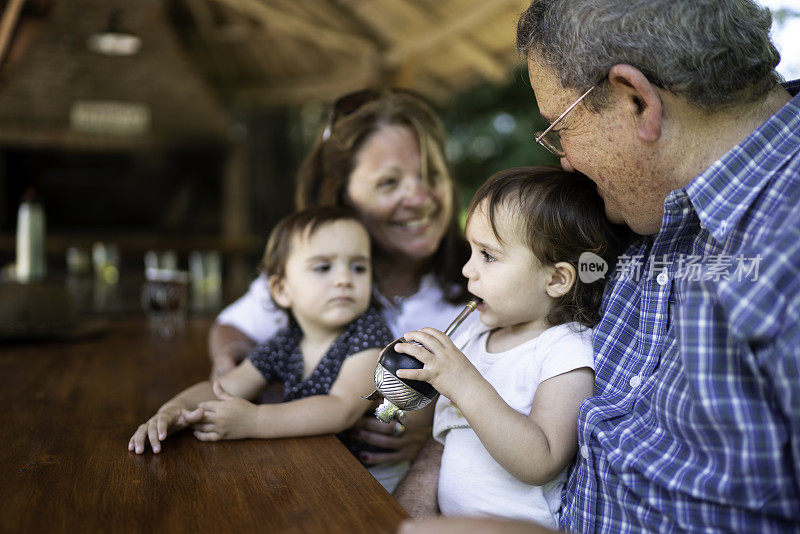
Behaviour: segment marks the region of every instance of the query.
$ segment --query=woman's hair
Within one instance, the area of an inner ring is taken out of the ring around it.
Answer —
[[[300,167],[298,174],[295,200],[297,209],[304,209],[313,206],[352,206],[347,196],[347,191],[350,175],[354,169],[356,155],[368,137],[385,125],[400,125],[408,127],[418,139],[422,165],[421,173],[424,181],[438,173],[451,177],[449,170],[444,164],[444,130],[438,115],[424,100],[408,92],[397,90],[385,90],[350,113],[336,118],[318,137],[311,151]],[[455,183],[451,180],[452,186],[451,190],[453,213],[446,233],[439,247],[431,259],[431,267],[448,301],[455,302],[463,300],[466,295],[466,282],[461,274],[461,267],[468,257],[468,250],[458,222],[459,203]],[[374,248],[379,249],[380,243],[373,243]]]
[[[285,217],[279,221],[270,233],[261,265],[261,270],[266,273],[268,277],[275,276],[282,278],[286,275],[286,264],[291,253],[292,240],[296,236],[311,237],[320,227],[339,221],[353,221],[364,226],[357,214],[352,210],[343,207],[321,206],[299,211]]]
[[[522,167],[500,171],[489,178],[474,196],[468,211],[468,220],[484,200],[487,204],[481,207],[488,217],[494,234],[500,242],[504,241],[497,228],[498,209],[502,209],[506,220],[510,221],[516,237],[526,245],[543,265],[551,266],[559,262],[569,262],[580,275],[579,257],[585,252],[592,252],[607,262],[610,272],[629,234],[626,226],[612,224],[606,217],[603,200],[598,194],[594,183],[582,174],[567,172],[555,167]],[[575,283],[568,293],[556,299],[555,305],[546,318],[551,326],[576,321],[591,328],[599,322],[599,310],[604,288],[604,279],[585,284],[577,275]]]
[[[773,69],[781,59],[769,36],[771,21],[770,10],[750,0],[533,0],[517,23],[517,51],[526,58],[533,52],[555,72],[563,87],[583,91],[605,79],[614,64],[629,64],[638,69],[654,84],[684,98],[701,109],[712,111],[734,104],[756,101],[780,83],[780,77]],[[587,104],[597,112],[608,103],[609,93],[608,84],[602,84],[585,99]]]

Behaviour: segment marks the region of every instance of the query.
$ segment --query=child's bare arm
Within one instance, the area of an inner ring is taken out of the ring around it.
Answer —
[[[578,409],[583,400],[594,393],[594,372],[589,368],[581,368],[558,375],[542,382],[537,389],[530,414],[524,416],[510,407],[461,352],[453,344],[447,336],[433,329],[427,329],[406,334],[406,339],[418,341],[428,349],[409,344],[398,345],[397,350],[414,356],[424,363],[425,369],[397,371],[399,377],[428,381],[445,396],[457,405],[487,450],[500,465],[520,481],[535,485],[542,485],[553,479],[573,458],[577,449],[577,419]]]
[[[203,415],[203,410],[197,408],[202,402],[217,398],[210,382],[205,381],[194,385],[178,394],[160,407],[156,414],[138,428],[129,441],[127,449],[141,455],[149,442],[154,454],[161,451],[161,443],[169,434],[200,421]],[[266,383],[261,374],[249,361],[245,360],[221,379],[224,387],[242,397],[253,398],[263,388]]]
[[[455,401],[491,456],[517,479],[532,485],[542,485],[550,481],[573,460],[577,450],[577,418],[579,405],[594,392],[594,373],[590,368],[584,367],[551,378],[539,384],[530,414],[526,417],[508,406],[487,381],[475,388],[465,388],[464,394]]]
[[[376,348],[350,356],[344,363],[328,394],[312,396],[283,403],[254,406],[252,411],[243,405],[241,399],[219,397],[225,400],[203,402],[200,406],[204,411],[203,420],[195,426],[198,439],[212,441],[245,437],[262,438],[292,437],[340,432],[352,426],[370,405],[370,401],[359,398],[374,391],[373,375],[379,352]],[[243,435],[241,420],[246,420],[250,431]]]

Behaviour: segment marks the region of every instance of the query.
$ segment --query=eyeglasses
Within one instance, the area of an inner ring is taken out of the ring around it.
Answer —
[[[536,131],[534,134],[534,141],[556,156],[562,159],[566,155],[561,143],[561,139],[560,134],[553,128],[571,111],[590,93],[598,86],[593,85],[571,105],[557,118],[553,121],[547,129],[543,131]]]
[[[422,102],[427,106],[431,106],[422,95],[411,90],[400,88],[392,88],[384,90],[366,89],[346,94],[336,100],[333,105],[327,122],[322,135],[322,141],[327,142],[331,136],[333,128],[337,120],[341,117],[352,114],[366,104],[373,101],[378,100],[386,93],[391,93],[400,94],[412,97]]]

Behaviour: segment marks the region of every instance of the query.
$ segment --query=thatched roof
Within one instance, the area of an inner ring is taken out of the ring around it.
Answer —
[[[479,81],[505,82],[511,69],[519,62],[514,51],[515,24],[520,12],[529,4],[528,0],[175,0],[172,4],[197,65],[229,101],[244,104],[280,104],[304,102],[309,99],[329,100],[338,94],[372,85],[393,85],[413,88],[435,99],[445,100],[455,92]]]
[[[112,3],[107,0],[54,0],[26,19],[23,12],[12,44],[16,46],[0,73],[0,144],[34,147],[56,146],[75,149],[159,147],[176,143],[225,144],[229,129],[227,116],[214,93],[186,55],[182,44],[170,24],[160,0],[137,0],[127,10],[124,21],[126,31],[139,35],[145,44],[137,54],[126,57],[100,54],[87,47],[90,35],[106,28]]]
[[[224,106],[244,108],[295,105],[314,100],[328,102],[340,94],[368,86],[401,86],[415,89],[435,100],[445,101],[458,91],[481,81],[505,82],[518,61],[514,49],[514,22],[528,0],[27,0],[8,0],[0,29],[0,49],[3,27],[10,28],[10,47],[0,72],[0,144],[109,148],[167,144],[172,140],[225,142],[230,127]],[[134,55],[118,57],[99,54],[87,45],[92,35],[111,26],[139,38],[142,46]],[[15,14],[8,7],[25,6]]]

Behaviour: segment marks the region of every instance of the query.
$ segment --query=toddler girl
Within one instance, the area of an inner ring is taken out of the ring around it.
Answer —
[[[379,311],[370,307],[371,289],[370,240],[365,228],[352,212],[340,208],[318,207],[299,212],[282,220],[271,233],[263,261],[273,301],[290,315],[289,325],[254,351],[248,358],[217,381],[197,383],[165,403],[153,417],[139,427],[129,441],[128,450],[143,454],[148,441],[154,453],[160,453],[161,442],[172,432],[192,425],[196,437],[204,442],[226,439],[289,437],[341,432],[351,427],[370,407],[370,402],[359,398],[374,390],[373,374],[379,351],[393,339]],[[283,382],[284,403],[259,405],[252,403],[269,382]],[[389,466],[377,465],[374,474],[390,491],[401,474]]]
[[[605,219],[603,203],[593,183],[585,177],[553,168],[525,168],[505,170],[491,177],[476,194],[467,213],[466,233],[472,253],[463,270],[470,293],[484,300],[478,307],[481,320],[453,341],[431,327],[405,334],[405,339],[425,345],[399,344],[396,348],[423,361],[423,370],[398,370],[398,377],[429,381],[441,394],[436,406],[433,435],[444,445],[439,476],[438,503],[443,515],[482,515],[529,520],[556,528],[561,492],[568,468],[577,452],[577,413],[582,400],[593,394],[594,383],[591,329],[597,322],[603,282],[583,283],[578,259],[587,251],[611,263],[624,233]]]

